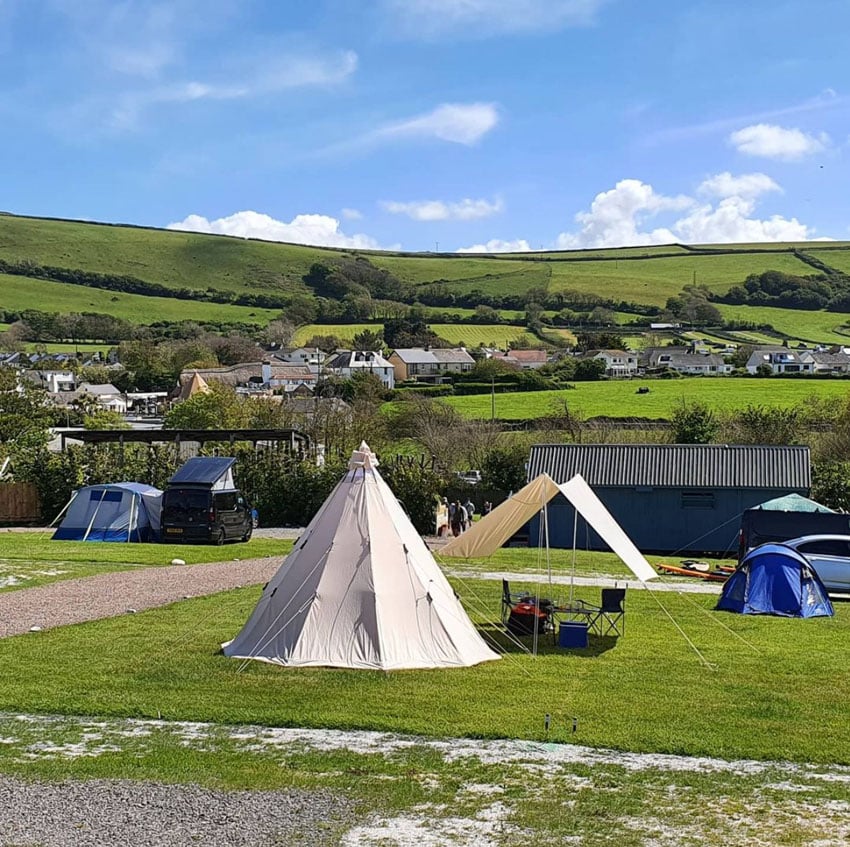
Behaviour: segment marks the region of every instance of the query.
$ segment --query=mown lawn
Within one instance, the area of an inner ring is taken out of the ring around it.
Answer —
[[[482,344],[503,347],[521,338],[537,345],[539,341],[527,333],[524,327],[499,324],[446,324],[432,323],[428,326],[440,337],[452,344],[463,344],[469,347],[476,347]],[[381,323],[359,324],[313,324],[300,327],[293,336],[293,344],[302,345],[314,335],[335,335],[347,342],[351,342],[355,335],[365,330],[382,331],[383,327]]]
[[[845,399],[850,393],[850,381],[839,380],[769,379],[722,377],[697,377],[671,380],[631,380],[596,382],[577,382],[573,390],[496,394],[496,418],[514,420],[527,420],[551,414],[555,406],[566,402],[573,412],[583,416],[636,417],[651,419],[668,419],[676,405],[682,402],[700,401],[719,411],[744,407],[749,404],[788,407],[804,403],[810,397]],[[440,398],[469,418],[491,418],[491,395]],[[637,387],[649,387],[649,394],[636,394]]]
[[[188,320],[218,322],[242,322],[264,325],[280,314],[279,310],[131,294],[0,273],[0,299],[5,309],[16,310],[32,309],[59,313],[78,312],[92,312],[112,315],[136,323]]]
[[[627,634],[621,638],[595,639],[589,650],[563,651],[543,642],[537,658],[514,650],[493,622],[498,618],[500,583],[467,580],[455,586],[474,619],[508,654],[502,660],[467,669],[381,673],[327,669],[287,670],[259,663],[227,659],[219,653],[219,645],[239,631],[259,596],[259,586],[192,600],[135,615],[9,638],[0,642],[0,711],[163,717],[167,719],[409,732],[430,736],[510,737],[544,740],[543,715],[553,716],[549,739],[636,751],[850,763],[850,729],[845,718],[850,676],[841,672],[850,625],[850,604],[838,605],[836,618],[803,620],[737,616],[712,612],[714,596],[630,591],[627,601]],[[598,599],[598,588],[577,588],[578,597]],[[703,658],[685,641],[683,631]]]
[[[22,589],[66,579],[143,566],[165,566],[171,564],[172,559],[178,558],[192,564],[284,555],[291,549],[292,541],[267,538],[253,538],[247,543],[237,543],[220,546],[210,545],[145,544],[133,543],[97,543],[50,540],[52,533],[28,532],[0,532],[0,590]]]

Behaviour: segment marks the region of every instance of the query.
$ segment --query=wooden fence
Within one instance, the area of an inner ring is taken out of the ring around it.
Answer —
[[[0,484],[0,523],[13,524],[22,524],[38,522],[40,516],[40,501],[37,489],[33,483],[25,482],[21,483]]]

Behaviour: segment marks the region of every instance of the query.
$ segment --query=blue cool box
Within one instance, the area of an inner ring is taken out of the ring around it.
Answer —
[[[566,648],[586,648],[588,645],[588,626],[584,623],[578,623],[562,622],[559,626],[559,646]]]

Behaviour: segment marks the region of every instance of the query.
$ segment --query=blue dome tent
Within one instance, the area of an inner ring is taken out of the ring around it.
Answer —
[[[826,590],[817,574],[802,554],[780,543],[767,543],[753,549],[746,555],[737,569],[726,582],[715,609],[747,614],[766,614],[789,617],[833,616],[834,611]]]
[[[160,527],[161,491],[154,487],[139,483],[123,482],[112,484],[102,484],[86,486],[77,491],[68,505],[63,519],[53,536],[53,540],[62,540],[128,542],[142,542],[158,540]]]

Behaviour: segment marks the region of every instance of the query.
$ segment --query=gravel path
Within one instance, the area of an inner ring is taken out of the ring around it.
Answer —
[[[0,594],[0,638],[25,633],[35,626],[45,629],[120,615],[132,610],[138,611],[168,604],[191,597],[208,595],[240,587],[267,582],[280,566],[282,558],[278,556],[210,564],[141,568],[61,581],[42,586]]]
[[[272,847],[276,845],[327,845],[339,843],[340,834],[354,819],[350,803],[325,791],[214,791],[198,787],[112,780],[51,783],[25,781],[10,777],[0,777],[0,845],[39,845],[43,847],[103,847],[109,845],[179,847],[196,843],[205,847]]]

